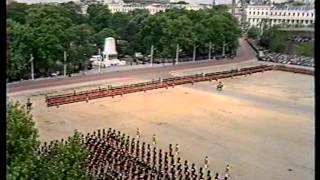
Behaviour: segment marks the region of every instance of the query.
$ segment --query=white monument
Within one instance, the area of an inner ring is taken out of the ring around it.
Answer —
[[[118,56],[116,49],[115,39],[111,37],[109,37],[105,39],[104,49],[102,53],[102,57],[99,55],[92,56],[92,58],[90,58],[90,62],[91,60],[93,65],[98,65],[100,70],[100,66],[105,67],[121,65],[126,65],[126,63],[125,61],[121,61],[117,58]]]
[[[115,39],[111,37],[109,37],[105,39],[104,49],[103,54],[103,60],[105,61],[117,59],[118,52],[117,54],[116,48]]]

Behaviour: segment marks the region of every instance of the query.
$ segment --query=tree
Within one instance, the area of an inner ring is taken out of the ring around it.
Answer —
[[[96,44],[94,44],[96,39],[94,38],[95,33],[94,29],[90,26],[86,24],[80,24],[82,25],[77,25],[72,27],[68,30],[68,34],[70,34],[70,42],[69,57],[69,61],[73,62],[73,64],[78,64],[83,67],[85,71],[86,70],[88,63],[89,57],[91,57],[97,50]]]
[[[73,136],[68,140],[67,144],[60,142],[52,148],[49,154],[40,155],[39,159],[42,161],[38,161],[38,169],[36,176],[39,179],[75,179],[84,180],[89,179],[86,173],[84,167],[88,164],[87,159],[89,152],[85,148],[84,144],[81,143],[81,135],[79,132],[75,131]]]
[[[313,57],[314,55],[314,48],[312,44],[310,43],[308,44],[300,44],[295,50],[296,54],[299,56]]]
[[[278,32],[276,32],[276,34],[275,32],[271,38],[270,44],[269,45],[271,51],[272,49],[272,51],[280,53],[284,51],[286,46],[286,37],[285,35]]]
[[[287,35],[282,33],[277,29],[279,28],[278,26],[274,26],[264,31],[260,39],[259,44],[264,47],[269,49],[275,52],[282,52],[285,50],[286,44]]]
[[[30,64],[29,61],[30,57],[30,53],[32,52],[31,44],[32,38],[32,30],[26,25],[21,24],[10,19],[7,21],[8,43],[8,47],[7,72],[7,76],[9,79],[9,81],[16,80],[20,80],[26,72]]]
[[[63,16],[69,18],[73,23],[74,24],[78,25],[84,23],[85,23],[85,18],[83,17],[81,8],[80,4],[76,4],[75,2],[69,1],[71,2],[63,3],[62,3],[57,6],[61,9],[62,13]]]
[[[252,26],[254,27],[252,27],[248,30],[247,35],[248,37],[254,39],[258,39],[258,38],[260,34],[260,29],[256,27]]]
[[[34,153],[37,148],[39,144],[38,137],[38,132],[32,119],[31,115],[26,111],[25,107],[18,103],[8,103],[7,108],[7,132],[6,136],[7,152],[7,167],[9,179],[32,179],[33,172],[36,165],[35,163],[36,159]]]
[[[111,12],[110,11],[106,5],[99,5],[93,4],[89,6],[87,10],[88,16],[88,24],[91,26],[98,32],[105,28],[109,27],[109,22],[112,16]]]
[[[41,154],[37,153],[40,142],[38,139],[38,133],[31,115],[21,104],[9,102],[7,106],[7,135],[6,133],[7,155],[6,159],[7,165],[7,177],[10,179],[74,179],[85,180],[90,178],[83,169],[87,164],[88,152],[81,141],[81,135],[79,132],[75,131],[74,135],[70,137],[66,143],[59,142],[52,148],[48,154]]]
[[[114,30],[120,37],[124,37],[125,35],[125,31],[126,27],[130,20],[130,16],[124,13],[117,12],[113,14],[112,13],[112,18],[110,18],[108,26],[109,28]]]
[[[27,24],[32,30],[32,42],[33,54],[35,58],[35,70],[42,73],[46,73],[55,72],[59,66],[58,62],[63,60],[63,52],[68,46],[69,42],[67,41],[70,35],[67,33],[66,29],[72,25],[72,21],[68,18],[63,16],[60,9],[56,6],[52,5],[47,5],[40,8],[32,8],[29,13],[27,17]]]
[[[116,39],[118,39],[118,35],[115,32],[115,31],[109,28],[105,28],[99,32],[95,34],[95,42],[100,49],[102,49],[105,41],[105,38],[112,37]]]
[[[7,5],[7,18],[12,19],[12,20],[22,24],[24,24],[26,20],[25,17],[27,16],[28,12],[28,11],[32,6],[33,5],[28,5],[24,3],[21,3],[13,2]]]

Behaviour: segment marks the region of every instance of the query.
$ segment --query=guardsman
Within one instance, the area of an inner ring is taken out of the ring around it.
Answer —
[[[207,169],[209,164],[208,156],[206,156],[204,160],[204,165],[205,169]]]
[[[215,176],[215,180],[219,180],[220,179],[219,174],[220,173],[216,173]]]
[[[152,142],[155,147],[156,143],[156,136],[157,135],[153,134],[152,141]]]
[[[169,155],[172,156],[173,155],[172,150],[173,152],[172,144],[169,144]]]
[[[228,163],[225,170],[225,173],[229,173],[230,171],[230,165]]]
[[[211,176],[211,171],[209,169],[207,172],[207,180],[211,180],[212,179]]]
[[[140,131],[138,127],[136,133],[136,138],[139,139],[140,137]]]
[[[31,100],[30,102],[30,98],[28,98],[27,101],[26,106],[28,111],[31,111],[32,105]]]
[[[179,146],[179,144],[176,144],[175,149],[176,156],[177,155],[179,155],[179,149],[180,151]]]

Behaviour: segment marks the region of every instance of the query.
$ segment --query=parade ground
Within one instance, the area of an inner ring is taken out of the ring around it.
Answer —
[[[223,80],[224,86],[223,91],[216,91],[216,82],[204,82],[191,85],[185,85],[167,89],[162,89],[130,94],[113,98],[103,98],[87,102],[82,102],[55,107],[47,108],[42,95],[32,96],[33,108],[32,113],[39,129],[40,137],[42,141],[65,138],[72,134],[75,128],[84,133],[91,132],[97,129],[107,128],[111,127],[135,138],[136,129],[139,128],[141,133],[141,140],[151,144],[153,133],[157,138],[157,147],[167,149],[169,144],[179,144],[182,158],[195,162],[198,167],[203,165],[205,156],[209,157],[210,170],[222,172],[228,162],[231,166],[231,177],[235,179],[252,180],[256,179],[267,180],[271,179],[275,180],[292,179],[290,180],[314,179],[314,77],[305,75],[276,71],[270,71],[249,76]],[[14,97],[22,102],[26,102],[26,96]],[[176,73],[193,73],[189,71]]]

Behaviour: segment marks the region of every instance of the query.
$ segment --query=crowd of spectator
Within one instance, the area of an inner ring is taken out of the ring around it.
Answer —
[[[287,39],[290,41],[296,43],[302,43],[309,42],[313,40],[314,39],[310,37],[300,36],[292,36]]]
[[[260,60],[271,62],[273,62],[285,64],[297,65],[309,67],[314,67],[314,58],[310,57],[303,57],[295,55],[291,55],[279,53],[270,52],[272,53],[267,53],[264,58],[260,58]]]

